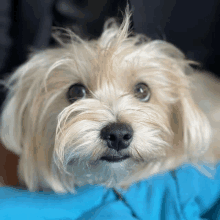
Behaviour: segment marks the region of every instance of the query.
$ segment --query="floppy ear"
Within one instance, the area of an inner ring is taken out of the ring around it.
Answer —
[[[0,137],[5,147],[17,154],[21,154],[23,147],[25,138],[32,137],[30,135],[34,128],[33,124],[37,121],[38,117],[36,109],[37,95],[42,91],[43,85],[42,74],[44,74],[47,69],[49,64],[44,60],[50,61],[46,55],[46,53],[40,53],[38,54],[33,54],[32,58],[26,63],[20,67],[5,81],[5,85],[9,90],[6,100],[3,105],[1,114],[0,133]],[[40,108],[39,103],[37,107]],[[32,104],[35,102],[35,105]]]
[[[0,132],[0,136],[1,140],[5,146],[7,148],[17,154],[21,154],[22,150],[23,140],[24,133],[28,133],[31,125],[27,129],[25,125],[24,127],[25,119],[26,118],[30,117],[29,111],[26,109],[31,107],[31,102],[33,95],[31,91],[32,83],[34,76],[33,72],[36,71],[36,67],[34,67],[33,63],[29,62],[19,68],[5,81],[5,85],[9,91],[6,99],[3,105],[1,115]]]
[[[0,135],[1,140],[5,147],[15,153],[20,155],[19,170],[22,171],[22,176],[26,179],[24,175],[28,176],[28,181],[25,180],[26,183],[35,177],[37,177],[35,167],[34,153],[31,153],[30,144],[24,137],[33,137],[29,134],[33,129],[32,125],[27,123],[27,119],[31,117],[27,110],[30,105],[30,92],[29,87],[31,87],[30,76],[26,76],[30,69],[27,63],[21,67],[6,81],[6,86],[10,89],[6,100],[3,106],[3,109],[1,114]],[[23,170],[23,160],[25,163],[25,170]],[[30,172],[25,172],[28,170]]]
[[[0,138],[5,147],[14,152],[20,155],[19,168],[20,174],[31,192],[35,190],[39,187],[39,183],[44,181],[44,185],[48,186],[49,185],[56,191],[64,191],[62,186],[58,179],[52,175],[51,166],[51,160],[50,160],[54,144],[54,137],[56,129],[51,129],[51,115],[60,111],[57,105],[48,115],[47,108],[51,105],[46,105],[58,95],[53,93],[53,92],[57,90],[58,85],[54,86],[53,84],[53,80],[51,80],[51,85],[45,93],[45,89],[44,81],[45,72],[49,67],[41,65],[39,69],[39,63],[43,63],[42,60],[46,58],[41,54],[39,54],[22,66],[10,77],[6,83],[6,85],[9,89],[9,94],[4,104],[1,116],[0,131]],[[60,83],[59,86],[63,86],[64,83]],[[63,108],[62,104],[59,108]]]
[[[173,68],[169,71],[173,74],[172,79],[175,85],[174,90],[175,101],[173,107],[171,118],[171,123],[172,129],[174,133],[174,146],[179,147],[184,150],[184,154],[191,160],[196,160],[205,153],[205,152],[209,147],[211,140],[211,127],[208,120],[206,116],[202,111],[197,105],[193,99],[191,95],[192,91],[191,91],[193,84],[193,80],[191,76],[194,74],[194,70],[188,65],[197,63],[186,59],[184,55],[179,49],[172,45],[166,42],[158,41],[157,43],[161,54],[168,56],[171,61]]]
[[[190,161],[195,162],[208,150],[210,144],[211,138],[211,127],[208,120],[206,116],[202,111],[197,105],[193,99],[191,95],[190,88],[182,87],[179,91],[179,98],[178,103],[174,104],[172,119],[172,125],[175,136],[174,144],[178,145],[182,145],[184,152]]]
[[[22,127],[23,126],[21,126],[25,108],[21,109],[22,101],[16,97],[10,92],[3,106],[3,109],[1,115],[1,129],[0,134],[1,140],[5,147],[17,154],[20,154],[21,152]]]

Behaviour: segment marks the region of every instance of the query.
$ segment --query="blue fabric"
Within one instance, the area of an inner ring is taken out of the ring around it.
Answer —
[[[76,195],[68,194],[62,195],[58,195],[54,193],[32,193],[24,190],[20,190],[8,187],[4,187],[0,188],[0,220],[7,220],[12,219],[21,220],[88,220],[86,219],[95,220],[117,220],[122,219],[131,220],[135,219],[172,220],[197,220],[201,219],[220,220],[220,165],[218,165],[212,178],[207,177],[195,168],[189,165],[185,165],[176,170],[158,175],[133,185],[126,191],[118,189],[123,198],[121,201],[112,189],[106,189],[100,186],[87,186],[79,188]]]

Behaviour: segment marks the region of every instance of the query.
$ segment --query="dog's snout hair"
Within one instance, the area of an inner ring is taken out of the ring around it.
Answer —
[[[211,129],[207,118],[192,99],[190,89],[190,77],[185,74],[186,70],[192,71],[189,65],[192,61],[186,60],[182,52],[172,45],[164,41],[152,40],[142,35],[130,35],[129,27],[130,13],[126,12],[123,23],[119,25],[112,19],[106,23],[102,34],[98,40],[86,41],[71,33],[72,41],[64,44],[60,38],[61,48],[49,49],[33,54],[29,61],[20,67],[8,80],[7,85],[10,91],[4,106],[1,118],[1,140],[7,148],[20,155],[19,171],[22,179],[30,190],[36,190],[40,187],[50,188],[57,192],[74,191],[74,187],[89,184],[101,184],[108,187],[121,186],[128,186],[132,183],[155,173],[174,168],[183,162],[197,160],[210,147]]]

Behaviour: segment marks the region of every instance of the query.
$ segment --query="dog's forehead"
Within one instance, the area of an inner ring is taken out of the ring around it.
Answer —
[[[173,60],[162,53],[157,52],[155,44],[144,45],[143,47],[121,45],[115,49],[111,50],[111,48],[100,48],[98,44],[93,44],[91,41],[91,45],[87,44],[88,47],[78,46],[73,50],[67,49],[66,53],[69,57],[67,61],[67,67],[64,71],[60,71],[60,76],[59,81],[64,79],[63,73],[66,73],[66,87],[75,83],[81,83],[91,91],[94,92],[100,91],[104,94],[116,92],[117,93],[127,93],[131,92],[137,83],[144,83],[149,84],[150,88],[155,87],[160,88],[162,83],[168,85],[165,87],[169,87],[170,77],[169,75],[177,75],[173,70]],[[70,56],[67,54],[73,54]]]
[[[94,54],[86,54],[85,57],[84,63],[82,66],[83,60],[79,64],[78,69],[80,73],[77,74],[83,84],[93,91],[99,89],[105,89],[113,87],[118,89],[128,87],[131,83],[133,84],[138,75],[136,66],[134,58],[136,54],[120,54],[120,50],[116,50],[113,54],[111,51],[94,51]],[[136,55],[136,60],[138,59]]]

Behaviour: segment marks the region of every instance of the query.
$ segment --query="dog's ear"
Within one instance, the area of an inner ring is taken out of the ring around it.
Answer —
[[[3,107],[3,110],[1,114],[1,131],[0,135],[1,137],[1,141],[4,145],[7,148],[13,152],[17,154],[21,154],[21,145],[22,131],[22,127],[21,125],[24,112],[24,108],[23,111],[17,110],[19,109],[19,105],[21,105],[21,100],[16,100],[16,97],[12,96],[10,98],[8,97]]]
[[[30,92],[32,85],[33,77],[30,73],[33,66],[29,63],[27,63],[22,66],[7,80],[6,81],[6,85],[9,90],[6,100],[3,106],[3,109],[1,114],[0,135],[1,140],[5,147],[15,153],[20,155],[20,159],[19,168],[21,172],[22,163],[24,166],[24,170],[22,170],[22,176],[25,177],[25,181],[29,187],[32,183],[36,183],[37,174],[36,169],[35,152],[30,140],[33,137],[32,134],[34,128],[32,125],[32,119],[33,119],[29,110],[32,106],[32,98],[33,94]],[[23,163],[20,161],[25,161]]]
[[[171,116],[173,131],[175,135],[174,144],[176,145],[180,145],[184,147],[184,151],[187,157],[190,161],[195,162],[206,152],[209,147],[211,139],[211,127],[208,120],[206,116],[198,106],[192,98],[190,88],[182,86],[179,90],[179,96],[178,103],[174,104],[172,116]]]
[[[41,68],[45,71],[47,63],[44,61],[49,58],[43,53],[37,54],[32,54],[29,61],[25,63],[21,66],[10,76],[5,81],[5,87],[8,88],[8,92],[7,97],[2,107],[0,127],[0,137],[5,147],[17,154],[21,154],[24,143],[24,136],[27,137],[33,129],[33,121],[36,120],[34,116],[36,115],[36,106],[33,106],[33,99],[37,97],[36,95],[42,90],[42,82],[41,77],[42,73]]]
[[[155,48],[158,48],[160,56],[165,55],[163,58],[164,60],[166,56],[170,62],[172,76],[172,80],[174,84],[174,88],[175,94],[174,93],[175,100],[173,104],[173,108],[171,116],[171,123],[172,129],[174,133],[174,146],[178,146],[184,149],[185,153],[191,161],[194,160],[194,161],[204,154],[209,147],[211,139],[211,128],[208,120],[206,116],[202,111],[197,105],[193,99],[191,94],[192,94],[193,80],[194,69],[189,64],[197,64],[197,63],[186,59],[183,53],[177,48],[173,45],[163,41],[153,41]]]
[[[53,120],[52,114],[57,114],[63,107],[63,105],[57,105],[53,112],[47,111],[51,103],[49,99],[50,97],[53,101],[57,95],[56,90],[66,84],[66,82],[58,84],[52,79],[50,82],[49,76],[47,79],[47,83],[45,76],[49,75],[44,72],[48,70],[48,66],[52,66],[53,63],[56,68],[57,66],[56,60],[49,59],[54,51],[48,51],[34,55],[31,59],[17,70],[5,83],[9,90],[7,98],[2,109],[0,128],[0,137],[4,146],[15,153],[20,155],[19,169],[22,177],[29,189],[33,191],[37,189],[39,183],[44,179],[46,186],[50,185],[55,191],[62,191],[63,189],[57,178],[52,176],[50,168],[51,164],[51,160],[50,159],[53,151],[54,139],[56,128],[50,125],[55,122],[48,123],[49,119]],[[46,59],[49,62],[45,62]]]
[[[5,146],[7,148],[17,154],[21,154],[22,150],[23,140],[24,133],[27,133],[30,128],[24,127],[25,119],[29,117],[28,113],[27,108],[31,106],[31,99],[30,88],[32,85],[33,78],[32,74],[28,74],[32,71],[33,64],[28,62],[20,67],[5,81],[5,85],[8,89],[7,97],[3,105],[1,115],[0,132],[0,136],[1,140]]]

